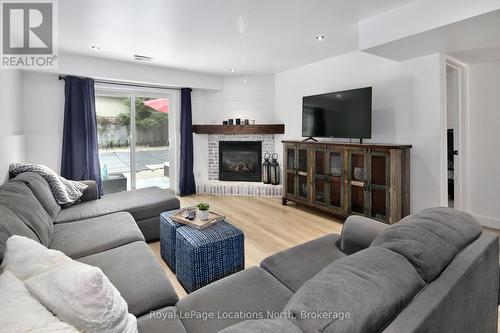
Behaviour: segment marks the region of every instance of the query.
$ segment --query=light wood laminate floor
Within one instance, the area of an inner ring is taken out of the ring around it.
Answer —
[[[181,197],[181,207],[188,207],[200,202],[206,202],[210,204],[210,209],[225,215],[230,223],[241,229],[245,235],[245,267],[259,265],[264,258],[283,250],[330,233],[340,233],[342,227],[341,220],[322,213],[318,213],[290,202],[287,206],[281,205],[281,199],[264,197],[220,196],[196,195],[197,196]],[[179,296],[184,297],[186,293],[171,271],[161,258],[159,241],[150,244],[161,264],[165,269]]]

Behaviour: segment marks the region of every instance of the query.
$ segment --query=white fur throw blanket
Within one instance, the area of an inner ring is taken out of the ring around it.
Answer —
[[[9,172],[10,178],[14,178],[21,173],[28,172],[37,173],[46,180],[57,203],[62,206],[69,206],[79,200],[85,190],[88,186],[85,184],[79,182],[68,180],[56,174],[54,171],[47,167],[42,165],[14,163],[10,165]]]

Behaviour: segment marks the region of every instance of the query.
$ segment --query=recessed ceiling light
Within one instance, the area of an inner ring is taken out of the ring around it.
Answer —
[[[318,41],[320,41],[326,38],[325,37],[324,35],[318,35],[314,38]]]
[[[236,72],[236,69],[231,69],[228,71],[232,72]]]
[[[243,79],[243,83],[247,83],[247,82],[246,78],[244,81]]]
[[[91,47],[92,49],[97,51],[100,50],[100,46],[96,45],[91,45]]]
[[[153,59],[153,58],[148,56],[142,55],[137,55],[137,54],[133,56],[133,59],[136,61],[152,61]]]

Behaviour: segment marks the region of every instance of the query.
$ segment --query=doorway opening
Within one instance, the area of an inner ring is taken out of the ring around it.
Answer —
[[[467,147],[468,138],[467,113],[467,66],[451,58],[447,58],[446,63],[446,159],[446,176],[447,182],[446,186],[447,202],[448,207],[466,211],[468,210],[467,188],[467,160],[468,156]]]

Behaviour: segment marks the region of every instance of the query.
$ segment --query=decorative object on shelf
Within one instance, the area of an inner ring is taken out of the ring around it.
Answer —
[[[240,118],[236,118],[235,120],[235,124],[237,125],[241,125],[241,119]]]
[[[192,129],[193,133],[200,134],[285,134],[285,124],[263,124],[249,125],[229,126],[225,126],[221,124],[201,124],[197,125],[195,124]],[[229,123],[228,125],[234,125]]]
[[[208,219],[209,215],[209,204],[205,203],[199,203],[197,206],[197,216],[198,216],[200,220],[204,221]]]
[[[255,120],[250,120],[250,125],[255,125]]]
[[[360,167],[355,167],[354,170],[354,179],[358,181],[362,181],[364,178],[364,169]]]
[[[232,119],[228,119],[228,123],[229,125],[233,125],[234,124],[234,120]]]
[[[270,171],[270,180],[272,185],[279,185],[280,182],[279,165],[277,161],[278,157],[278,155],[277,153],[273,153],[271,156]]]
[[[335,167],[331,168],[331,175],[333,176],[340,177],[342,173],[342,169],[340,168]]]
[[[250,124],[249,119],[245,119],[244,122],[245,125],[249,125]]]
[[[271,154],[267,152],[264,155],[264,161],[262,167],[262,180],[264,184],[270,184],[271,182],[271,161],[270,163]]]
[[[223,123],[223,125],[228,125],[228,121],[226,120],[224,120]]]

